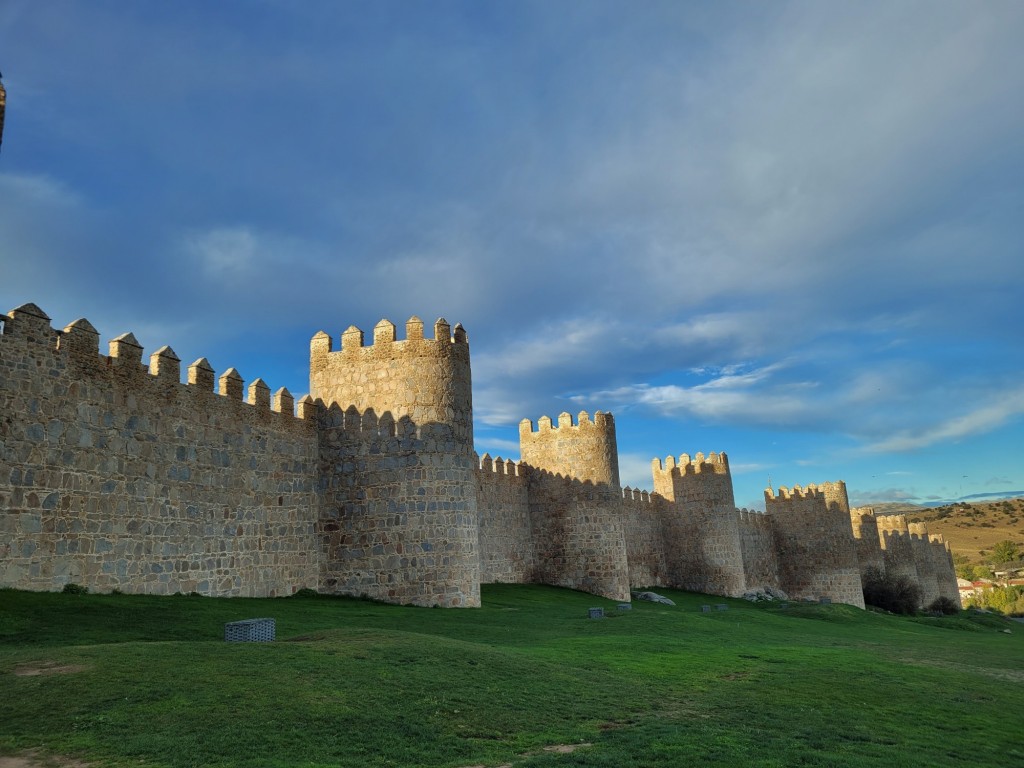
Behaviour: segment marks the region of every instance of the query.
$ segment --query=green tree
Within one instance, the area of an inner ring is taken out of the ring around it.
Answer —
[[[992,549],[991,556],[991,562],[997,564],[1010,562],[1018,560],[1020,555],[1018,546],[1015,542],[1008,540],[1004,540],[995,544]]]
[[[971,570],[971,575],[966,577],[973,581],[983,579],[992,579],[994,575],[991,569],[983,565],[974,565]]]
[[[969,561],[968,557],[962,553],[957,552],[953,552],[952,556],[956,573],[959,578],[963,578],[969,580],[973,578],[973,566]]]

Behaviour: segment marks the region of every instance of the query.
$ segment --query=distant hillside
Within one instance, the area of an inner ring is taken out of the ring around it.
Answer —
[[[1024,497],[991,501],[961,502],[929,509],[916,507],[904,512],[890,512],[887,507],[910,505],[872,505],[877,514],[906,514],[908,521],[927,523],[929,533],[941,533],[954,552],[963,555],[972,563],[980,563],[985,560],[994,544],[1003,540],[1015,541],[1024,550]]]
[[[887,502],[885,503],[872,503],[864,505],[873,509],[876,515],[891,515],[902,514],[907,515],[923,513],[929,511],[930,508],[920,505],[903,502]]]

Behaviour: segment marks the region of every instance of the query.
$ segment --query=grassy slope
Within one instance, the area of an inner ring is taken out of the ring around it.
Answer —
[[[883,616],[842,606],[765,607],[713,598],[730,610],[703,614],[697,608],[710,598],[669,591],[677,608],[637,602],[629,612],[614,612],[614,604],[587,595],[545,587],[489,586],[481,610],[430,610],[326,598],[264,600],[0,593],[0,753],[26,750],[81,755],[97,765],[201,766],[461,766],[512,763],[518,768],[561,765],[600,766],[752,765],[887,766],[996,765],[1024,762],[1024,752],[1014,718],[1024,707],[1024,627],[992,618],[911,619]],[[257,616],[275,616],[279,641],[272,644],[224,644],[223,622]],[[14,672],[49,665],[81,666],[72,673],[17,676]],[[544,746],[584,741],[594,745],[571,754],[544,753]],[[613,615],[597,622],[586,617],[587,607],[605,605]]]
[[[998,501],[977,502],[969,504],[959,504],[905,513],[909,521],[927,523],[929,533],[941,533],[954,552],[965,555],[971,563],[983,563],[995,543],[1005,540],[1017,542],[1024,551],[1024,499],[1017,498]]]

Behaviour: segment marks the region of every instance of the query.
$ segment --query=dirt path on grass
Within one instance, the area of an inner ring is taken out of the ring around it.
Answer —
[[[77,760],[59,757],[41,757],[34,753],[27,753],[20,756],[0,756],[0,768],[88,768],[88,764]]]

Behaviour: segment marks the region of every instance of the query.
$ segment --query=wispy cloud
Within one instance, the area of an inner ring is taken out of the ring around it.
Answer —
[[[943,446],[1015,424],[1019,418],[1024,277],[1020,224],[1024,162],[1024,7],[1018,3],[870,2],[841,7],[784,2],[751,8],[722,3],[587,4],[583,10],[542,3],[501,4],[480,14],[459,3],[436,9],[336,4],[205,6],[187,20],[157,4],[67,6],[56,16],[37,3],[14,1],[0,9],[9,99],[0,190],[0,301],[35,300],[55,317],[87,316],[104,329],[152,328],[153,340],[232,360],[286,357],[290,388],[302,387],[303,350],[312,330],[443,315],[470,331],[477,421],[495,426],[562,410],[605,409],[643,421],[655,444],[675,444],[680,430],[722,430],[728,452],[821,466],[844,449],[855,459]]]
[[[1024,388],[1008,392],[997,393],[990,398],[995,402],[990,402],[965,414],[941,421],[919,431],[898,433],[890,437],[867,446],[868,450],[881,453],[909,451],[929,446],[939,442],[954,441],[973,435],[991,431],[1024,414]]]

